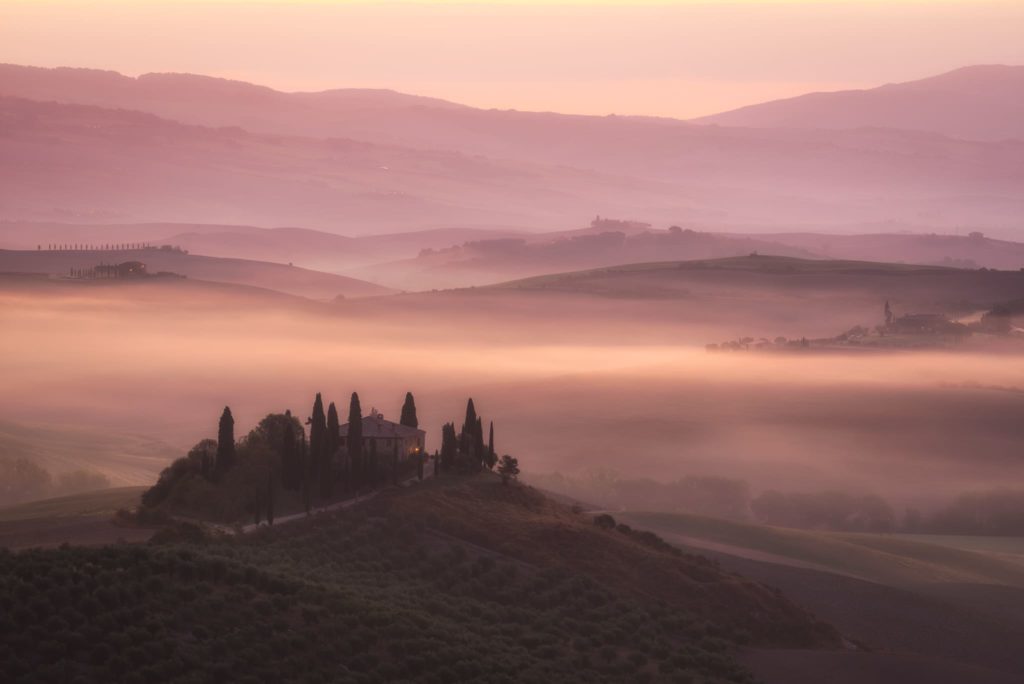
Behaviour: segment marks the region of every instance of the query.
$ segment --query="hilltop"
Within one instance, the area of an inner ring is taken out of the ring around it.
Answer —
[[[815,93],[753,105],[695,120],[696,123],[728,126],[843,129],[877,127],[927,131],[958,138],[983,140],[1024,139],[1024,66],[994,65],[977,65],[914,81],[886,85],[871,89]]]
[[[492,476],[438,479],[404,490],[391,490],[361,507],[236,537],[210,537],[182,528],[192,542],[169,531],[158,544],[0,553],[3,575],[11,579],[0,590],[11,609],[0,623],[8,675],[69,671],[91,682],[137,669],[143,675],[171,682],[200,672],[216,677],[286,679],[299,668],[306,679],[449,681],[667,681],[697,677],[708,682],[750,682],[750,676],[735,662],[738,644],[816,648],[837,647],[839,635],[775,591],[725,572],[706,559],[674,551],[650,535],[596,527],[589,516],[552,502],[529,488],[503,485]],[[152,647],[115,648],[144,624]],[[60,584],[90,587],[57,600]],[[38,638],[29,638],[45,619],[50,627]],[[85,629],[90,635],[87,658],[79,636]]]
[[[546,291],[567,292],[596,296],[635,298],[688,298],[726,296],[735,304],[828,294],[830,307],[837,308],[852,302],[898,300],[904,309],[937,308],[943,311],[972,307],[989,309],[998,304],[1013,299],[1024,285],[1024,271],[973,270],[939,266],[824,259],[812,259],[753,254],[745,256],[703,260],[640,263],[535,277],[496,285],[492,289],[537,292]]]

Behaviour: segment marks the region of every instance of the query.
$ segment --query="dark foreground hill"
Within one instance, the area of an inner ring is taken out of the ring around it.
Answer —
[[[357,682],[666,681],[749,682],[749,676],[735,661],[737,643],[818,648],[838,645],[837,634],[774,591],[724,572],[709,560],[677,552],[650,536],[624,530],[596,528],[586,514],[571,511],[524,487],[504,487],[490,476],[466,479],[447,478],[381,496],[360,507],[240,537],[209,539],[200,534],[162,533],[163,543],[0,553],[0,661],[5,681],[290,681]]]

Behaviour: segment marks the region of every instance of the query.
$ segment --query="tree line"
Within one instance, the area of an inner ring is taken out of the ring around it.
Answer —
[[[496,469],[505,484],[519,475],[518,460],[506,454],[499,459],[494,444],[494,421],[489,422],[488,435],[485,443],[482,417],[478,415],[472,397],[467,402],[465,417],[460,431],[456,432],[456,422],[445,423],[442,428],[442,442],[437,458],[438,472],[476,472]]]

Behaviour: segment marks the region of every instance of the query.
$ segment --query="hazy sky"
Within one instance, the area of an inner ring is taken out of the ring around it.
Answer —
[[[1024,64],[1024,0],[875,0],[819,0],[700,2],[690,0],[637,3],[618,0],[545,2],[541,0],[380,2],[336,0],[0,0],[0,61],[43,66],[84,66],[117,70],[132,75],[153,71],[194,72],[248,80],[291,91],[342,87],[383,87],[445,98],[479,106],[587,113],[653,114],[689,117],[806,91],[870,86],[931,75],[961,66],[984,63]]]

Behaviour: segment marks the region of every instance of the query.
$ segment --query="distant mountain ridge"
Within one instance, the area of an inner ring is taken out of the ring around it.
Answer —
[[[1024,140],[1024,66],[979,65],[961,68],[944,74],[908,82],[890,84],[871,89],[813,93],[749,106],[693,120],[694,123],[759,128],[810,128],[843,129],[878,127],[926,131],[956,138],[993,141],[1005,139]]]
[[[131,78],[112,73],[72,69],[52,70],[0,65],[0,174],[0,219],[113,223],[166,222],[301,226],[349,235],[395,233],[450,226],[515,226],[530,230],[554,230],[598,213],[663,225],[761,225],[905,222],[943,231],[966,225],[1011,235],[1024,211],[1024,140],[993,142],[958,140],[936,133],[890,128],[730,128],[663,119],[485,110],[382,91],[326,91],[322,93],[286,93],[235,81],[177,74]],[[990,103],[993,112],[1014,112]]]

